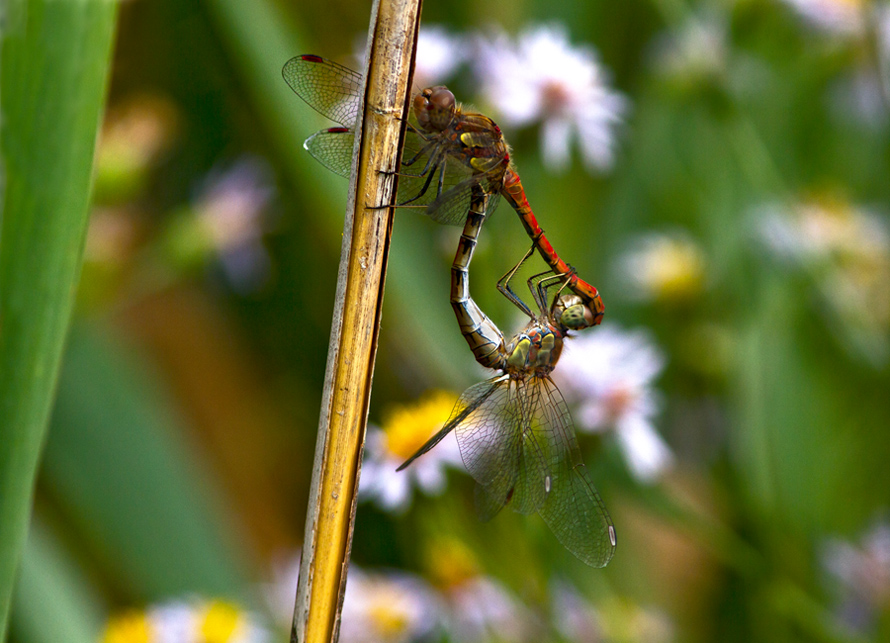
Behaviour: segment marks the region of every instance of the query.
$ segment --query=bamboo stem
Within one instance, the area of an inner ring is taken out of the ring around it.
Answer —
[[[420,0],[376,0],[372,12],[363,118],[356,126],[356,143],[353,176],[350,189],[328,359],[291,640],[303,643],[335,643],[338,637],[339,621],[351,545],[358,483],[380,319],[386,263],[392,227],[392,209],[369,209],[394,202],[396,177],[380,171],[394,172],[398,168],[401,136],[407,112],[407,96],[420,13]]]

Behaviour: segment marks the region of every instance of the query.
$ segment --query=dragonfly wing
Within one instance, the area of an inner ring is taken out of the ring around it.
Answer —
[[[529,428],[529,401],[524,398],[522,382],[515,382],[507,376],[500,376],[469,389],[480,387],[488,393],[484,401],[454,429],[465,466],[477,483],[476,498],[477,510],[482,521],[490,519],[512,500],[515,511],[528,514],[537,511],[545,502],[548,472],[535,435]]]
[[[332,128],[317,132],[308,138],[304,143],[304,148],[317,160],[328,169],[342,176],[349,178],[351,171],[354,140],[354,131],[347,128]]]
[[[474,174],[460,176],[462,175],[454,173],[451,181],[441,195],[428,206],[426,212],[435,222],[451,225],[462,225],[466,220],[472,194],[473,187],[478,185],[485,192],[494,196],[489,199],[485,214],[490,215],[496,208],[500,200],[497,194],[498,190],[493,188],[490,183],[484,175]],[[458,163],[451,161],[450,165],[458,165]],[[462,179],[455,182],[455,178]]]
[[[491,380],[473,386],[466,390],[458,400],[446,424],[415,453],[397,468],[397,472],[403,470],[419,457],[432,449],[450,432],[475,414],[479,409],[497,389],[493,384],[495,380]]]
[[[301,55],[293,58],[286,62],[281,72],[284,79],[294,92],[314,109],[326,117],[346,127],[354,127],[359,111],[364,84],[363,75],[332,61],[313,55]]]
[[[587,564],[596,567],[604,567],[613,556],[615,548],[615,531],[610,517],[590,478],[588,471],[582,461],[569,411],[561,394],[549,377],[535,379],[534,383],[542,399],[542,447],[548,459],[552,476],[550,492],[545,502],[538,511],[560,542],[574,555]]]
[[[500,187],[495,185],[491,178],[495,174],[479,172],[466,163],[445,137],[427,137],[412,126],[406,133],[399,181],[398,204],[410,207],[425,207],[425,213],[437,222],[449,225],[463,225],[467,217],[473,188],[479,184],[485,192],[493,194],[499,191]],[[488,215],[493,209],[498,199],[489,199]]]

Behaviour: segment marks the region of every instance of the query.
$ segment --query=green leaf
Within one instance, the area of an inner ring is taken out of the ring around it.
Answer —
[[[72,335],[59,385],[59,393],[46,450],[41,484],[74,522],[82,540],[119,587],[124,587],[131,599],[155,600],[195,593],[211,597],[237,598],[246,585],[243,561],[226,535],[234,532],[233,526],[221,518],[219,498],[214,495],[199,455],[183,440],[170,402],[158,380],[132,350],[110,339],[112,333],[89,331],[77,325]]]
[[[117,4],[108,0],[72,1],[33,0],[5,8],[5,29],[0,60],[0,97],[2,161],[5,177],[0,234],[0,470],[0,639],[5,631],[13,582],[27,531],[34,482],[79,273],[88,212],[94,146],[105,94]]]
[[[102,604],[85,576],[49,529],[38,521],[32,524],[23,557],[13,605],[12,631],[15,639],[24,642],[63,641],[70,643],[94,643],[99,637],[104,621]]]

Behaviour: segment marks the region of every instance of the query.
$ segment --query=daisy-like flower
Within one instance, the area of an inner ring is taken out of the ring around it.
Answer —
[[[601,604],[599,609],[601,627],[606,641],[622,641],[644,643],[669,643],[675,639],[675,627],[671,620],[662,612],[656,609],[639,605],[626,599],[614,597]]]
[[[577,135],[585,165],[591,170],[608,170],[614,163],[614,130],[629,107],[627,99],[610,88],[607,74],[591,47],[571,47],[565,28],[558,25],[548,25],[530,29],[520,35],[515,45],[503,33],[490,41],[480,41],[477,73],[482,82],[483,92],[488,102],[498,109],[506,125],[523,126],[536,122],[541,122],[542,147],[545,163],[553,169],[563,169],[569,164],[571,139]]]
[[[668,302],[693,299],[703,292],[705,282],[706,266],[704,254],[699,246],[685,233],[673,233],[669,234],[650,234],[640,238],[636,241],[631,250],[620,259],[621,273],[629,284],[632,294],[642,300]]]
[[[418,39],[413,82],[416,88],[421,89],[433,84],[441,84],[450,78],[456,69],[467,60],[468,51],[463,39],[450,33],[442,27],[433,25],[422,27],[418,35]]]
[[[359,496],[372,499],[384,510],[392,512],[403,512],[410,506],[414,485],[429,494],[439,494],[445,489],[445,468],[450,465],[457,465],[460,461],[459,449],[452,433],[447,436],[432,450],[415,461],[405,470],[397,472],[397,468],[412,455],[437,431],[445,424],[458,398],[452,393],[438,391],[429,395],[414,405],[399,407],[390,412],[382,428],[369,427],[359,489]]]
[[[823,199],[799,203],[790,207],[768,206],[758,210],[758,226],[761,237],[776,256],[810,276],[819,291],[822,300],[835,314],[822,316],[835,325],[836,332],[862,356],[877,365],[884,364],[890,355],[890,340],[887,330],[890,325],[890,232],[881,217],[874,213],[838,200]]]
[[[674,455],[653,426],[653,419],[659,409],[658,395],[651,384],[664,367],[664,357],[646,332],[641,330],[626,332],[612,325],[604,324],[595,332],[576,338],[566,345],[553,377],[569,402],[577,405],[580,429],[600,432],[613,428],[632,473],[642,482],[652,482],[674,463]]]
[[[436,595],[426,583],[416,576],[398,572],[374,573],[365,572],[353,566],[349,572],[344,599],[340,630],[340,640],[352,643],[403,643],[420,640],[429,634],[439,623],[439,604]]]
[[[723,76],[726,70],[728,58],[727,20],[725,15],[711,14],[691,14],[679,28],[658,38],[653,49],[653,66],[664,76],[679,83],[694,84]]]
[[[559,581],[554,584],[552,591],[551,609],[553,625],[564,639],[578,643],[601,643],[605,640],[602,631],[601,616],[593,605],[589,602],[573,587],[567,583]]]
[[[444,626],[449,634],[449,640],[473,643],[496,640],[505,643],[516,643],[541,640],[541,626],[532,613],[513,593],[497,580],[481,574],[475,554],[460,541],[452,538],[443,537],[431,542],[428,558],[429,575],[442,597]]]
[[[301,562],[301,550],[295,553],[277,556],[271,570],[271,581],[263,583],[257,590],[264,599],[268,611],[283,630],[290,626],[293,618],[297,586]]]
[[[467,60],[469,52],[464,38],[449,32],[443,27],[436,25],[426,25],[421,27],[418,37],[415,59],[413,82],[414,89],[418,91],[431,85],[443,84],[452,76],[457,68]],[[356,42],[355,58],[358,69],[363,70],[367,59],[367,41],[363,38]]]
[[[666,615],[655,609],[643,607],[628,600],[616,597],[607,598],[599,608],[593,605],[568,582],[558,581],[553,584],[551,610],[553,624],[563,639],[579,643],[601,643],[614,641],[648,643],[668,643],[674,639],[674,626]]]
[[[186,601],[175,601],[155,606],[143,611],[134,611],[113,617],[107,625],[101,643],[266,643],[271,640],[269,633],[254,616],[233,604],[222,601],[208,601],[194,599]]]
[[[540,627],[536,625],[529,610],[502,584],[494,578],[480,575],[467,579],[449,588],[445,594],[445,601],[447,606],[446,627],[451,634],[451,640],[473,643],[495,640],[507,643],[516,643],[539,640]]]
[[[860,543],[856,544],[838,539],[827,543],[822,550],[822,565],[833,578],[832,586],[838,589],[840,604],[840,619],[849,626],[859,631],[867,631],[873,624],[877,613],[890,608],[890,525],[885,521],[877,521],[864,535]]]

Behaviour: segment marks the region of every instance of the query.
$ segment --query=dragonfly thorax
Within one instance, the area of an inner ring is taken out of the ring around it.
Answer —
[[[423,90],[415,96],[413,103],[414,113],[420,127],[427,132],[440,132],[446,130],[451,124],[456,112],[456,100],[452,92],[443,86],[435,86]]]
[[[548,374],[555,366],[560,356],[563,344],[562,335],[557,327],[547,322],[535,321],[514,337],[507,346],[506,371],[513,375],[524,376],[530,373],[539,374]]]

